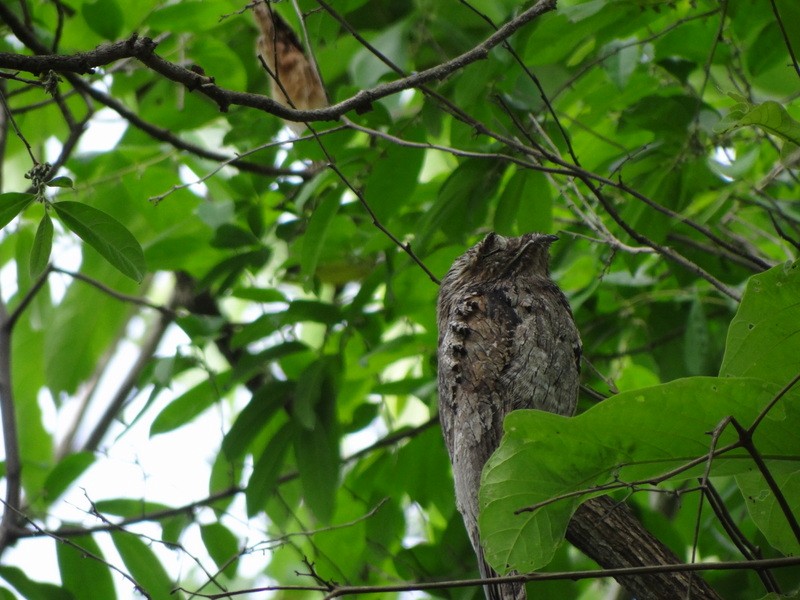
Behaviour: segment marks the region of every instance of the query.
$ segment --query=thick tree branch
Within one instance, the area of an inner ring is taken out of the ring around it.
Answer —
[[[197,91],[215,101],[224,113],[232,105],[240,105],[264,111],[290,121],[333,121],[350,111],[363,112],[368,111],[372,103],[382,98],[435,81],[443,80],[475,61],[486,58],[490,50],[502,43],[522,27],[542,14],[555,8],[555,0],[542,0],[501,27],[484,41],[468,51],[446,62],[421,72],[359,92],[350,98],[326,108],[304,111],[288,108],[265,96],[221,88],[213,83],[213,78],[167,61],[154,52],[155,44],[151,39],[134,36],[124,41],[98,47],[94,50],[66,57],[61,55],[29,56],[0,53],[0,68],[9,68],[39,73],[47,69],[65,73],[88,73],[93,68],[124,58],[133,57],[168,79],[182,84],[192,91]],[[0,17],[10,25],[15,35],[27,46],[40,54],[46,54],[47,49],[30,34],[7,7],[0,3]]]
[[[3,516],[0,522],[0,555],[13,539],[13,532],[18,521],[21,501],[21,460],[18,441],[16,413],[13,392],[11,374],[11,336],[13,323],[4,302],[0,301],[0,416],[2,420],[2,427],[5,456],[5,474],[6,486]]]
[[[679,565],[683,562],[676,556],[659,540],[647,531],[624,503],[618,503],[609,497],[604,496],[591,499],[580,506],[571,520],[567,530],[567,540],[607,570],[652,565]],[[689,589],[694,600],[720,599],[719,595],[703,580],[687,571],[665,571],[616,578],[618,582],[640,600],[669,600],[686,597]]]

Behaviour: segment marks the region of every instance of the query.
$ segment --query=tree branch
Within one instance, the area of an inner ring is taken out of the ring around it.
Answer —
[[[13,324],[4,302],[0,301],[0,416],[2,420],[3,439],[5,455],[5,472],[6,486],[3,517],[0,523],[0,556],[14,539],[13,534],[19,519],[19,512],[21,504],[21,459],[19,449],[15,404],[13,396],[11,365],[11,336]]]
[[[541,0],[505,24],[480,44],[453,59],[421,72],[359,92],[350,98],[329,107],[313,110],[296,110],[282,105],[268,97],[251,93],[228,90],[215,85],[212,78],[167,61],[155,53],[155,44],[152,39],[133,36],[126,40],[69,56],[47,54],[47,49],[30,34],[5,5],[0,4],[0,17],[8,23],[14,33],[24,44],[43,56],[25,56],[0,52],[0,68],[10,68],[38,73],[46,69],[62,72],[72,83],[74,79],[67,74],[88,73],[93,68],[124,58],[134,57],[154,71],[171,80],[183,84],[191,91],[197,91],[213,100],[224,113],[232,105],[246,106],[267,112],[290,121],[306,122],[315,121],[332,121],[353,110],[359,113],[368,111],[372,103],[382,98],[434,81],[440,81],[478,60],[486,58],[490,50],[503,42],[530,21],[555,8],[555,0]]]

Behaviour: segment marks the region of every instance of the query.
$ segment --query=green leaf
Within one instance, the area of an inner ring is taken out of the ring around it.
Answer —
[[[200,526],[201,537],[209,554],[217,566],[227,578],[232,578],[235,576],[238,563],[238,558],[241,554],[237,537],[227,528],[219,522],[215,522]]]
[[[215,26],[219,21],[221,16],[229,13],[231,9],[230,3],[224,0],[193,0],[170,5],[160,8],[152,13],[147,20],[147,24],[159,31],[182,32],[188,32],[207,31]]]
[[[150,436],[161,434],[174,430],[186,424],[198,416],[217,401],[226,393],[231,377],[231,372],[227,371],[209,377],[169,403],[154,420],[150,428]]]
[[[695,298],[692,302],[687,319],[686,335],[684,342],[684,356],[687,372],[692,375],[699,375],[708,374],[709,351],[710,335],[708,328],[708,324],[702,304],[699,298]]]
[[[426,213],[418,229],[418,250],[424,253],[432,236],[440,229],[451,239],[462,241],[465,233],[482,224],[486,216],[488,207],[496,191],[505,168],[501,162],[475,159],[468,159],[461,163],[448,177],[441,187],[436,202]]]
[[[94,463],[95,458],[93,452],[81,452],[69,455],[59,462],[47,477],[44,484],[43,491],[50,505],[63,494],[73,482],[79,478],[86,470],[90,466]]]
[[[56,544],[57,555],[62,584],[72,595],[75,600],[94,600],[100,598],[111,600],[117,598],[112,576],[109,568],[103,562],[103,553],[94,538],[90,536],[70,537],[71,544],[63,543]]]
[[[138,282],[142,280],[146,271],[144,256],[140,245],[131,233],[118,221],[106,213],[85,204],[69,201],[62,201],[51,204],[63,223],[92,247],[123,274]]]
[[[500,571],[514,570],[528,572],[547,565],[563,538],[570,516],[581,500],[596,494],[593,486],[653,479],[698,458],[703,459],[708,455],[712,442],[709,433],[727,417],[733,416],[746,428],[780,389],[773,384],[754,379],[692,377],[658,386],[621,393],[572,418],[534,410],[515,411],[505,419],[503,440],[484,468],[480,493],[480,528],[488,562]],[[800,427],[800,406],[787,407],[786,412],[763,421],[758,431],[757,442],[763,454],[797,464],[796,450],[788,432]],[[714,459],[713,475],[742,473],[751,465],[745,452],[740,449]],[[583,498],[571,497],[528,512],[514,514],[517,510],[533,506],[565,494],[585,490]],[[700,476],[707,465],[703,463],[671,479],[680,480]],[[720,437],[718,448],[738,438],[729,426]]]
[[[603,61],[603,65],[609,77],[619,90],[625,89],[640,60],[641,47],[635,39],[614,40],[603,48],[603,54],[608,56],[609,58]]]
[[[283,381],[271,381],[259,388],[253,395],[249,403],[239,414],[223,440],[222,449],[229,459],[234,460],[241,457],[255,438],[267,425],[286,401],[288,395],[293,389],[293,385]]]
[[[137,536],[127,532],[111,532],[111,538],[129,573],[143,591],[153,600],[173,600],[184,598],[181,593],[171,593],[175,586],[161,563],[150,547]]]
[[[46,384],[56,396],[64,392],[71,394],[97,371],[98,359],[108,351],[108,345],[118,340],[119,333],[130,316],[129,306],[95,287],[86,285],[70,285],[65,295],[48,321],[46,331],[46,342],[42,351]],[[81,264],[81,273],[119,292],[131,294],[137,289],[135,283],[123,275],[96,252],[86,251]],[[85,323],[91,323],[91,327],[86,327]]]
[[[314,274],[323,249],[326,235],[332,221],[339,209],[339,201],[337,197],[329,194],[324,196],[315,209],[309,221],[302,246],[301,263],[301,269],[304,276],[310,279]]]
[[[49,187],[66,188],[74,188],[74,183],[72,179],[66,176],[60,176],[52,179],[45,184]]]
[[[719,131],[724,132],[748,126],[756,126],[771,134],[775,135],[796,146],[800,144],[800,122],[791,117],[785,108],[777,102],[770,100],[754,105],[747,103],[741,103],[735,106],[716,128]]]
[[[20,568],[9,566],[0,566],[0,576],[11,585],[27,600],[72,600],[72,597],[68,591],[58,586],[48,583],[37,582],[30,579]]]
[[[376,161],[365,186],[364,195],[367,202],[381,221],[385,221],[403,208],[407,201],[413,194],[418,184],[418,177],[425,154],[417,149],[392,144],[382,152],[380,159]],[[407,133],[404,139],[410,139]]]
[[[509,180],[500,196],[494,218],[494,225],[495,231],[504,235],[518,235],[535,231],[546,233],[552,232],[553,224],[552,220],[553,200],[553,195],[551,186],[544,174],[536,171],[519,169]]]
[[[214,237],[211,242],[212,247],[233,249],[258,245],[259,241],[250,231],[240,226],[228,223],[223,223],[216,229]]]
[[[313,430],[316,423],[316,408],[323,396],[326,380],[329,376],[327,359],[323,358],[310,364],[303,372],[298,379],[292,416],[304,429]]]
[[[52,247],[53,231],[53,226],[52,221],[47,211],[46,211],[38,226],[30,256],[29,270],[32,278],[39,276],[44,271],[48,264]]]
[[[763,474],[753,465],[747,473],[736,475],[736,481],[746,502],[748,513],[772,546],[788,556],[797,555],[800,551],[800,543],[791,528],[787,524],[786,516],[770,488],[766,484]],[[795,515],[800,514],[800,461],[783,462],[778,460],[766,462],[768,469],[789,506],[789,510]],[[786,434],[791,436],[794,432],[786,430]]]
[[[120,34],[122,30],[124,19],[124,14],[115,0],[97,0],[92,3],[85,2],[82,6],[82,14],[89,27],[96,33],[105,39],[112,40],[116,39]]]
[[[783,386],[798,373],[796,356],[800,356],[800,304],[796,301],[800,296],[800,262],[780,264],[767,271],[750,278],[738,310],[729,328],[720,376],[727,377],[757,377]]]
[[[782,264],[750,278],[737,313],[730,326],[720,375],[724,377],[748,376],[762,378],[783,387],[798,374],[796,357],[800,354],[800,305],[797,300],[800,295],[800,262]],[[772,546],[788,554],[800,553],[800,544],[786,524],[785,517],[762,473],[752,467],[748,472],[737,476],[737,481],[751,516]],[[766,464],[790,505],[795,515],[800,513],[800,494],[797,489],[800,478],[800,466],[797,461],[768,460]],[[779,418],[790,402],[797,403],[800,393],[796,386],[773,410],[769,418]],[[796,434],[786,429],[781,435],[791,437]],[[758,443],[759,436],[756,440],[758,449],[764,454],[762,443]],[[765,435],[760,426],[757,435]]]
[[[12,192],[8,193],[0,194],[0,230],[4,227],[28,206],[36,197],[32,194]]]
[[[293,437],[299,432],[291,423],[287,423],[270,439],[260,456],[256,460],[245,493],[248,516],[252,518],[264,508],[266,501],[274,491],[288,450],[291,445]]]
[[[327,375],[320,380],[319,396],[314,409],[314,425],[311,431],[297,427],[293,437],[295,454],[304,498],[310,509],[321,522],[329,522],[334,512],[339,479],[340,458],[339,449],[339,428],[336,412],[336,393],[329,360],[322,371]]]
[[[147,501],[140,499],[129,499],[122,498],[118,499],[98,500],[93,504],[99,513],[114,515],[127,518],[132,518],[139,517],[146,514],[173,508],[165,504]]]

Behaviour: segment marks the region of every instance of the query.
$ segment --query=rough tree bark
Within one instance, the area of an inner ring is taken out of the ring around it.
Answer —
[[[614,568],[682,564],[681,560],[647,530],[624,503],[620,504],[609,497],[604,496],[591,499],[579,507],[569,524],[566,537],[568,541],[604,568]],[[721,600],[720,596],[711,588],[707,582],[695,574],[686,572],[665,572],[656,574],[616,577],[617,581],[639,600],[670,600],[686,597],[691,584],[691,599],[696,600]]]

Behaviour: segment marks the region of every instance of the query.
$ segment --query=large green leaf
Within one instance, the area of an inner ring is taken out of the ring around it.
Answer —
[[[34,201],[36,195],[24,193],[11,192],[9,193],[0,194],[0,230],[4,227],[15,217]]]
[[[327,193],[315,209],[308,223],[308,228],[302,245],[301,266],[303,274],[307,277],[313,277],[324,246],[326,235],[331,224],[339,209],[339,199]]]
[[[200,526],[201,537],[206,548],[217,566],[227,578],[232,578],[235,576],[238,563],[238,558],[241,553],[236,536],[227,528],[219,522],[215,522]]]
[[[0,565],[0,576],[11,585],[27,600],[72,600],[71,594],[65,589],[50,583],[43,583],[32,580],[26,575],[24,571],[16,567]]]
[[[728,331],[725,353],[720,370],[720,376],[756,377],[784,385],[800,372],[797,359],[800,354],[800,304],[797,300],[800,296],[800,262],[782,264],[750,279],[741,303]]]
[[[31,277],[38,277],[46,268],[49,260],[52,247],[53,233],[53,224],[48,212],[45,212],[38,226],[30,256],[30,266],[29,268]]]
[[[92,30],[102,37],[109,40],[115,40],[120,34],[122,30],[124,19],[124,14],[116,0],[96,0],[93,2],[84,2],[82,6],[82,14],[87,23]]]
[[[700,458],[700,464],[671,478],[681,480],[702,475],[706,466],[704,459],[713,448],[710,433],[726,418],[732,416],[745,426],[750,425],[780,389],[776,385],[756,379],[695,377],[620,394],[573,418],[569,418],[534,410],[517,411],[507,416],[503,440],[484,468],[480,497],[481,508],[480,523],[487,559],[498,570],[532,571],[547,564],[561,542],[570,516],[581,500],[598,493],[592,491],[595,486],[654,479]],[[790,407],[764,421],[755,438],[762,452],[778,460],[797,461],[796,446],[788,432],[800,427],[800,407]],[[743,473],[752,465],[743,449],[713,459],[712,475]],[[575,492],[584,492],[531,511],[514,514],[519,510]],[[729,426],[719,440],[718,448],[739,438]]]
[[[306,428],[308,424],[296,418],[297,425],[293,439],[295,455],[303,491],[304,498],[313,514],[322,522],[329,522],[334,513],[339,479],[340,460],[339,445],[340,434],[336,408],[336,391],[333,380],[332,361],[326,360],[318,364],[322,375],[318,382],[319,389],[313,407],[313,426],[310,430]]]
[[[735,96],[740,101],[730,112],[717,128],[721,131],[725,131],[748,126],[756,126],[771,134],[775,135],[796,146],[800,145],[800,123],[789,114],[784,106],[775,101],[769,100],[756,105],[751,104],[741,97]]]
[[[738,311],[729,328],[725,354],[720,372],[722,376],[739,376],[758,377],[783,387],[800,374],[797,358],[800,354],[800,262],[779,265],[750,279]],[[786,519],[772,489],[767,484],[763,474],[753,467],[736,477],[751,517],[773,546],[788,554],[800,553],[800,544],[786,523]],[[795,515],[800,514],[800,494],[797,489],[800,478],[800,464],[797,460],[785,461],[769,456],[766,464]],[[800,386],[795,385],[788,395],[773,409],[774,417],[779,419],[786,409],[791,411],[800,397]],[[756,432],[756,447],[764,454],[762,425]],[[794,434],[790,428],[779,433],[791,439]]]
[[[165,569],[152,549],[137,536],[131,533],[119,531],[111,534],[113,542],[129,574],[136,582],[138,587],[142,589],[152,600],[166,600],[183,599],[183,593],[173,593],[174,586]]]
[[[83,474],[95,460],[94,454],[90,452],[79,452],[68,456],[61,460],[49,474],[44,483],[44,493],[49,503],[53,503],[57,499],[67,490],[69,486]]]
[[[62,201],[51,204],[64,224],[91,246],[123,274],[138,282],[142,280],[146,271],[144,255],[141,247],[133,235],[118,221],[108,214],[85,204],[71,201]]]
[[[60,543],[56,546],[60,573],[63,586],[71,593],[75,600],[93,600],[100,598],[111,600],[117,597],[111,572],[106,564],[101,561],[106,560],[96,540],[90,536],[81,536],[70,539],[70,544]]]
[[[263,509],[267,498],[273,493],[283,466],[286,454],[292,443],[293,438],[298,432],[292,424],[287,423],[273,435],[260,455],[256,457],[252,473],[248,482],[245,494],[248,516],[252,517]]]
[[[223,373],[210,376],[170,402],[157,416],[150,427],[150,435],[162,434],[171,431],[188,423],[203,412],[221,398],[227,391],[231,376],[230,370]]]
[[[249,403],[239,414],[223,440],[222,449],[229,459],[234,460],[241,457],[256,437],[267,425],[285,403],[289,394],[295,388],[291,383],[280,381],[271,381],[259,388],[253,395]]]

